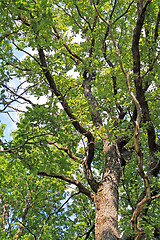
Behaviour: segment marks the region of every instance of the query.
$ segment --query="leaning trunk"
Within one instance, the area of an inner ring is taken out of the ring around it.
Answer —
[[[120,239],[118,229],[118,190],[120,175],[120,155],[118,149],[116,145],[109,145],[107,141],[104,142],[105,165],[105,169],[104,171],[102,180],[95,198],[96,219],[95,222],[95,230],[96,240],[115,240]]]

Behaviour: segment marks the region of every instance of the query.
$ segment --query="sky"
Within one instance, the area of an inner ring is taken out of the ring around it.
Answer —
[[[2,141],[8,141],[12,139],[11,135],[9,134],[15,130],[16,130],[16,123],[18,122],[19,118],[19,113],[14,112],[15,113],[11,112],[13,113],[10,113],[10,117],[7,113],[0,113],[0,123],[6,124],[6,127],[4,131],[4,136],[2,139]],[[24,52],[17,50],[14,46],[13,50],[14,56],[19,59],[22,60],[23,60],[26,55]],[[45,102],[46,101],[46,97],[45,96],[41,97],[37,102],[37,99],[32,96],[29,99],[35,103],[37,103],[41,104]],[[67,75],[73,76],[76,77],[80,74],[76,72],[73,70],[75,69],[71,70],[70,70]],[[73,40],[73,42],[78,42],[78,43],[82,41],[81,36],[82,35],[78,34],[77,35]],[[15,82],[10,83],[14,85],[10,85],[12,88],[12,86],[14,87],[18,86],[19,80],[15,78],[14,81]],[[34,51],[30,48],[26,48],[25,50],[31,54],[37,53]],[[22,106],[24,107],[20,109],[25,110],[25,106],[28,104]]]
[[[10,113],[10,116],[6,113],[1,112],[0,115],[0,124],[6,124],[6,127],[4,131],[4,138],[3,136],[2,141],[8,140],[7,141],[11,139],[10,133],[14,130],[16,129],[16,121],[11,120],[13,119],[17,119],[17,114],[15,113]],[[21,52],[14,49],[14,54],[19,58],[21,58],[24,54]]]
[[[19,118],[19,114],[15,112],[10,112],[9,114],[1,112],[0,115],[0,124],[5,124],[6,126],[6,127],[4,131],[4,137],[2,139],[3,142],[11,140],[12,138],[10,134],[12,132],[15,130],[16,130],[16,123],[17,123]],[[25,56],[25,54],[23,52],[19,51],[14,48],[14,57],[15,55],[18,59],[22,60]],[[18,79],[14,78],[14,81],[12,82],[10,86],[12,87],[16,87],[18,85],[19,81]],[[32,52],[31,50],[30,48],[30,52]],[[24,106],[23,106],[24,108],[26,107]]]

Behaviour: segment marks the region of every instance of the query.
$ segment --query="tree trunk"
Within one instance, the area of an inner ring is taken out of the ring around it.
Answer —
[[[120,239],[119,233],[118,230],[118,201],[119,199],[118,194],[118,190],[120,175],[120,155],[117,146],[112,144],[110,146],[106,140],[104,142],[105,165],[105,169],[104,171],[102,180],[95,198],[96,219],[95,220],[95,232],[96,240],[115,240]]]

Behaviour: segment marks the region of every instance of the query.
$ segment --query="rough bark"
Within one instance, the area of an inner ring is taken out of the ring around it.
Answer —
[[[96,240],[115,240],[120,239],[118,228],[118,189],[120,174],[120,155],[117,146],[112,144],[109,145],[108,141],[106,139],[104,142],[105,165],[105,169],[104,171],[102,180],[99,186],[99,188],[95,198],[96,219],[95,220],[95,232]]]

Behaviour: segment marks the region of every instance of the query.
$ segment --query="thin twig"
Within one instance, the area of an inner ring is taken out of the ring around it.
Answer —
[[[127,13],[128,13],[129,10],[134,1],[134,0],[131,2],[130,3],[128,7],[125,12],[120,15],[113,23],[114,24],[115,23]]]
[[[13,95],[18,97],[19,98],[20,98],[29,103],[33,106],[37,105],[35,104],[30,100],[26,98],[21,95],[18,94],[11,89],[6,85],[2,83],[1,85],[13,94]]]

